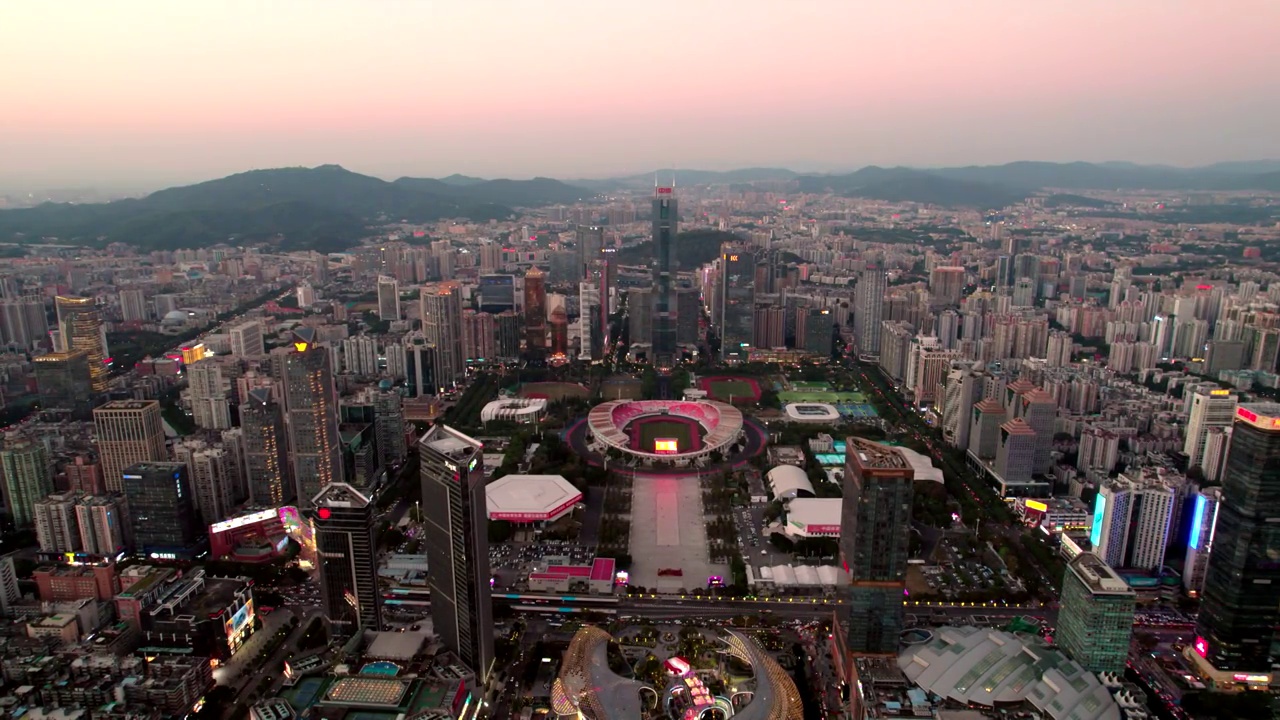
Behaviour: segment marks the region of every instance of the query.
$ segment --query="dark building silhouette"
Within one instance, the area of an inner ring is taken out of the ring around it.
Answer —
[[[346,483],[331,483],[311,499],[323,605],[336,637],[350,637],[363,630],[382,630],[382,604],[377,582],[377,544],[374,529],[375,506],[369,498]]]

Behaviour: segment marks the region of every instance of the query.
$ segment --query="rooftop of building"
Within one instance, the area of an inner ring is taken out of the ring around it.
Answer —
[[[1035,436],[1035,431],[1021,418],[1016,418],[1001,425],[1001,430],[1011,435],[1024,435]]]
[[[885,445],[861,438],[851,437],[846,440],[846,458],[863,468],[872,469],[910,469],[911,465],[896,447]]]
[[[105,410],[137,410],[153,406],[158,406],[158,401],[154,400],[111,400],[95,408],[95,412]]]
[[[1132,595],[1133,591],[1120,575],[1094,553],[1081,553],[1071,560],[1068,566],[1072,573],[1086,585],[1094,594],[1121,594]]]
[[[204,587],[173,607],[168,616],[175,617],[186,615],[194,616],[198,620],[221,615],[236,600],[237,596],[243,593],[251,586],[249,580],[233,578],[215,578],[203,577]],[[182,582],[198,582],[199,578],[187,578]]]

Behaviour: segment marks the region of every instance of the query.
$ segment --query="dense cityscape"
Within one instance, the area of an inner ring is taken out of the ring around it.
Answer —
[[[62,1],[8,6],[0,26],[0,378],[0,720],[1259,720],[1280,717],[1280,159],[1277,3],[1076,0],[1072,3],[699,0],[662,6],[565,0],[206,3]]]

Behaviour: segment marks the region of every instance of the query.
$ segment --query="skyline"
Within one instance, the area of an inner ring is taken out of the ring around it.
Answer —
[[[630,6],[576,2],[360,3],[227,3],[201,10],[139,0],[117,4],[25,5],[11,10],[0,34],[7,72],[0,73],[0,96],[15,100],[0,120],[0,191],[94,186],[104,190],[152,190],[259,168],[335,164],[378,177],[468,175],[521,178],[543,175],[567,180],[639,173],[670,166],[714,170],[766,165],[816,172],[852,170],[867,165],[941,166],[1029,161],[1125,161],[1183,166],[1280,157],[1280,138],[1268,121],[1280,111],[1280,61],[1268,54],[1267,30],[1280,24],[1280,6],[1249,0],[1215,4],[1077,1],[1070,8],[995,0],[954,6],[819,2],[786,7],[766,2],[704,2],[641,16]]]

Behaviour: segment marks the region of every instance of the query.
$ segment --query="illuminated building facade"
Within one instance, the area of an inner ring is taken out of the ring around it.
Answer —
[[[136,463],[168,460],[159,402],[152,400],[119,400],[106,403],[93,410],[95,441],[100,455],[104,484],[109,492],[122,492],[122,474],[125,468]]]
[[[107,390],[109,356],[102,316],[94,299],[58,296],[55,300],[58,324],[64,348],[69,352],[84,351],[88,354],[91,387],[94,392],[103,392]]]
[[[330,355],[326,348],[315,345],[314,329],[302,328],[294,332],[294,351],[284,357],[284,390],[290,453],[298,500],[308,502],[328,484],[342,480],[342,463],[338,427],[337,393],[332,374]]]
[[[335,483],[327,486],[311,499],[323,605],[336,637],[348,638],[364,630],[382,630],[382,599],[377,584],[377,543],[374,526],[374,514],[376,508],[370,498],[346,483]]]
[[[1280,526],[1273,520],[1280,517],[1280,404],[1274,403],[1239,404],[1223,477],[1222,491],[1198,619],[1194,652],[1217,671],[1250,674],[1269,673],[1272,666],[1272,645],[1276,636],[1276,609],[1280,604]]]
[[[262,505],[279,505],[295,498],[296,488],[289,480],[289,467],[283,409],[273,396],[270,387],[252,389],[240,407],[241,425],[244,430],[244,457],[250,501]]]
[[[674,258],[674,247],[679,218],[678,203],[673,187],[656,187],[652,203],[652,241],[654,253],[653,277],[654,299],[655,304],[651,345],[655,363],[661,367],[669,367],[674,363],[676,354],[676,322],[673,291],[673,277],[676,270]]]

